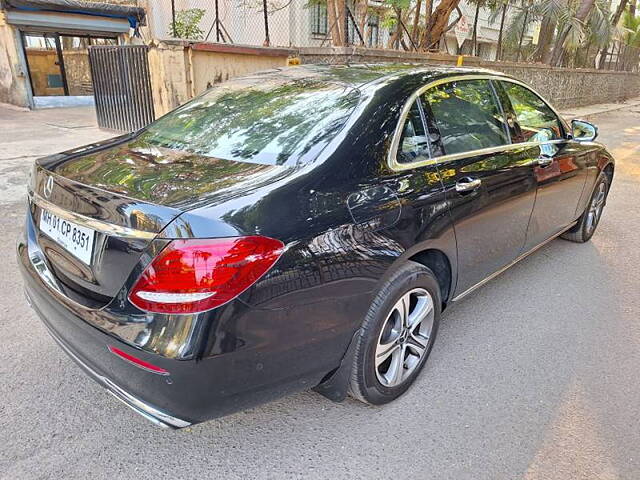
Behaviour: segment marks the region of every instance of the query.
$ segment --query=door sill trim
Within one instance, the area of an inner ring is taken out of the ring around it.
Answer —
[[[579,222],[576,220],[560,231],[521,255],[514,260],[487,277],[453,298],[451,301],[456,302],[460,300],[466,296],[490,281],[520,261],[550,242],[570,229]]]

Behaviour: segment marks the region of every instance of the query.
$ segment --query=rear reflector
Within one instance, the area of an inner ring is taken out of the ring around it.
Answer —
[[[220,306],[236,297],[252,285],[272,267],[283,252],[284,244],[278,240],[262,236],[249,236],[233,238],[174,240],[164,249],[158,255],[144,271],[132,289],[129,296],[130,301],[140,309],[151,312],[174,314],[188,314],[201,312]]]
[[[162,368],[142,360],[123,351],[117,348],[112,346],[108,346],[109,351],[117,356],[130,363],[140,368],[149,372],[161,375],[171,375],[168,371]]]

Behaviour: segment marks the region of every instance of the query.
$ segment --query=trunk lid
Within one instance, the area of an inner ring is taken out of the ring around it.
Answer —
[[[107,304],[115,296],[158,234],[179,215],[206,202],[222,201],[232,193],[237,195],[244,188],[231,188],[243,184],[255,186],[249,179],[259,177],[267,171],[284,169],[279,167],[223,160],[149,146],[129,136],[39,159],[36,163],[30,184],[29,206],[37,247],[67,295],[88,306],[100,307]],[[92,251],[84,256],[75,254],[72,237],[77,225],[79,239],[82,232],[92,236]],[[65,248],[61,243],[69,242]]]

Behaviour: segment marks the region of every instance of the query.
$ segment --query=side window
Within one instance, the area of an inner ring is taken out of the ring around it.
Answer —
[[[429,142],[426,135],[423,121],[421,117],[420,108],[417,100],[411,107],[403,128],[399,146],[397,159],[399,163],[409,163],[429,158]]]
[[[441,136],[439,140],[446,154],[452,154],[509,144],[510,140],[501,108],[488,80],[461,80],[433,87],[423,94],[423,98],[429,109],[429,117],[435,124]]]
[[[557,116],[543,100],[530,90],[520,85],[514,83],[501,81],[502,86],[505,91],[510,102],[520,128],[521,134],[517,140],[527,142],[543,142],[562,138],[562,129],[561,124]]]

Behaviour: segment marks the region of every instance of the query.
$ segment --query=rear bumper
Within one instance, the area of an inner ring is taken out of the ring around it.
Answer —
[[[141,391],[157,391],[159,379],[151,378],[145,380],[144,375],[152,375],[125,364],[120,365],[107,356],[107,345],[116,343],[109,336],[86,324],[69,312],[65,317],[61,316],[58,310],[46,296],[46,291],[34,283],[27,270],[22,264],[25,283],[25,295],[29,304],[38,315],[52,337],[58,344],[90,377],[96,381],[117,399],[148,420],[161,427],[182,428],[191,425],[194,421],[181,418],[129,391],[110,378],[133,378]],[[124,344],[118,343],[118,347],[124,349],[128,347]],[[75,344],[71,344],[65,339],[70,337]],[[71,335],[67,329],[76,330]],[[172,386],[164,384],[164,389]],[[104,364],[99,367],[98,362]],[[165,404],[167,399],[165,394]]]
[[[112,395],[140,415],[158,426],[165,428],[183,428],[192,424],[192,422],[175,417],[149,404],[133,395],[117,385],[113,381],[96,371],[75,354],[72,350],[51,328],[41,315],[40,315],[51,336],[58,344],[87,374],[101,385]],[[31,306],[34,307],[28,293],[24,292]]]
[[[50,289],[29,260],[26,243],[18,245],[18,261],[24,282],[25,293],[32,307],[57,342],[90,376],[128,406],[157,425],[179,428],[229,414],[264,403],[286,395],[314,387],[331,371],[339,365],[350,338],[328,329],[324,339],[302,328],[285,330],[283,325],[291,325],[291,318],[279,311],[245,309],[229,319],[235,338],[229,349],[229,335],[216,318],[208,319],[211,344],[207,354],[191,359],[175,359],[137,348],[124,341],[106,325],[104,329],[93,324],[92,319],[106,312],[74,307],[59,300],[57,294]],[[157,375],[130,364],[108,350],[111,346],[167,371],[170,375]],[[166,343],[179,339],[165,338]]]

